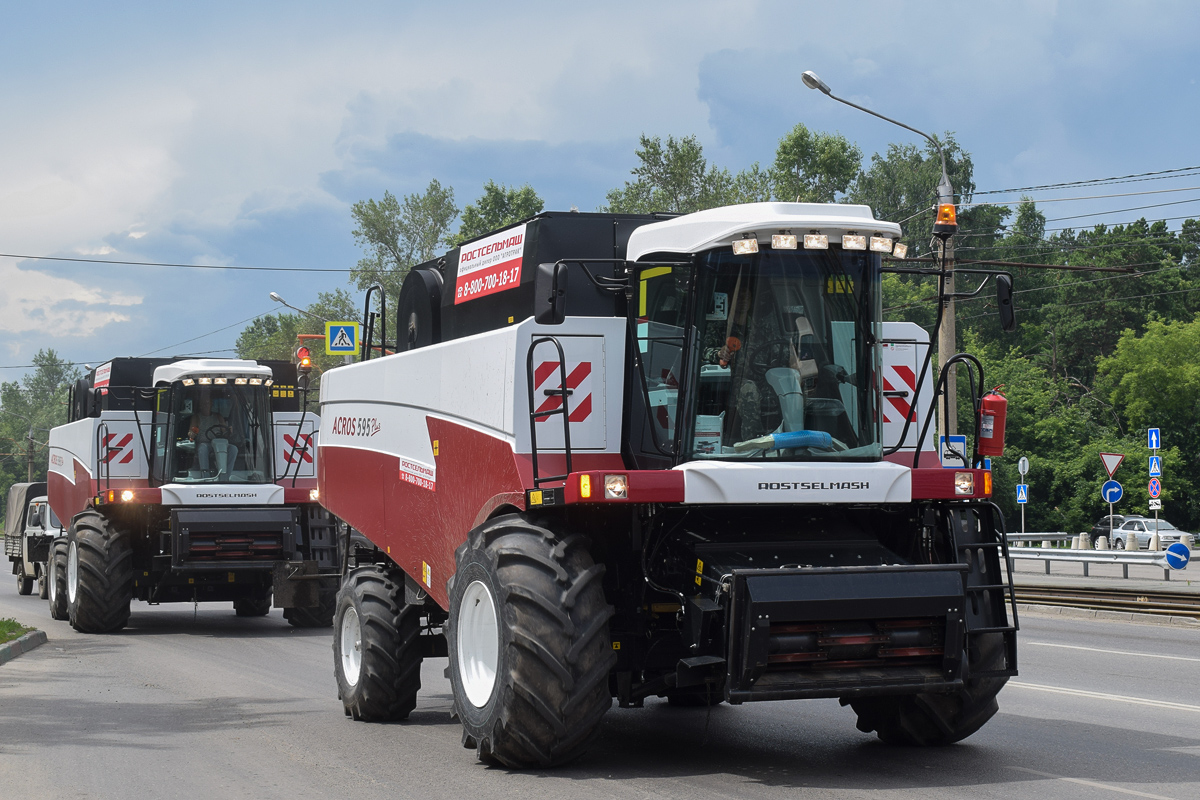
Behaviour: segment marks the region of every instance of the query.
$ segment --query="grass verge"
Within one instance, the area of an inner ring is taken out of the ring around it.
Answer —
[[[25,634],[35,630],[21,624],[10,618],[0,619],[0,645],[19,638]]]

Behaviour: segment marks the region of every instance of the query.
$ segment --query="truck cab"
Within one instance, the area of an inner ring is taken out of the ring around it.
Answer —
[[[271,397],[273,378],[271,369],[251,362],[236,364],[186,361],[157,368],[154,373],[155,401],[152,474],[155,482],[166,485],[269,484],[275,482],[273,450],[274,430]]]

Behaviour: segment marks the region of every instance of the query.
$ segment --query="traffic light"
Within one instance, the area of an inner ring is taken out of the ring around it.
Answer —
[[[310,349],[306,346],[302,346],[297,349],[295,354],[297,363],[298,372],[303,375],[310,373],[312,369],[312,361]]]

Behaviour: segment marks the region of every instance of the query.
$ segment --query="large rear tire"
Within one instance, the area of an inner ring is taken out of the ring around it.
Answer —
[[[848,703],[858,715],[857,729],[867,733],[874,731],[883,742],[893,745],[916,746],[941,746],[955,743],[975,733],[998,711],[997,694],[1007,681],[1007,677],[987,677],[983,678],[968,678],[965,689],[955,694],[926,694],[865,698]],[[970,668],[976,672],[1001,668],[1004,660],[1004,634],[994,633],[975,637],[969,655]]]
[[[614,610],[606,602],[601,583],[604,567],[594,564],[581,536],[561,537],[516,515],[505,515],[474,529],[456,553],[456,572],[448,584],[450,606],[447,633],[454,706],[464,728],[464,744],[474,745],[481,760],[494,759],[512,768],[557,765],[578,757],[593,739],[612,701],[608,675],[615,661],[607,627]]]
[[[128,537],[121,531],[113,527],[108,519],[90,509],[77,515],[68,534],[67,577],[68,615],[73,628],[85,633],[104,633],[122,629],[128,622],[133,585],[132,552]]]
[[[404,573],[378,565],[368,565],[356,569],[348,575],[337,595],[333,649],[338,693],[347,716],[364,721],[389,721],[406,719],[415,706],[421,683],[420,615],[422,606],[405,604]]]
[[[51,618],[57,620],[65,620],[69,619],[68,608],[68,595],[66,583],[66,571],[68,544],[66,537],[60,537],[53,542],[47,567],[47,575],[48,601]]]
[[[331,626],[333,622],[336,604],[336,590],[322,587],[319,591],[318,606],[314,607],[294,607],[284,608],[283,615],[286,621],[294,627],[303,628],[326,628]]]

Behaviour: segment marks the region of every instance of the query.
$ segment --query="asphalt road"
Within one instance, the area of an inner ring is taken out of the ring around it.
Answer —
[[[853,714],[832,700],[721,706],[710,713],[652,702],[640,710],[611,710],[597,746],[572,766],[548,771],[514,772],[481,764],[460,745],[460,726],[451,720],[444,658],[425,663],[420,706],[405,724],[354,723],[343,715],[332,675],[331,632],[291,630],[276,610],[264,619],[239,620],[228,605],[135,607],[129,628],[113,635],[83,635],[49,619],[44,600],[17,596],[12,586],[0,590],[0,613],[47,630],[49,643],[0,667],[0,798],[311,798],[704,798],[1035,798],[1041,800],[1130,796],[1181,800],[1200,797],[1200,631],[1126,623],[1027,617],[1022,620],[1020,675],[1000,695],[1001,713],[965,743],[941,749],[891,748],[855,730]]]

